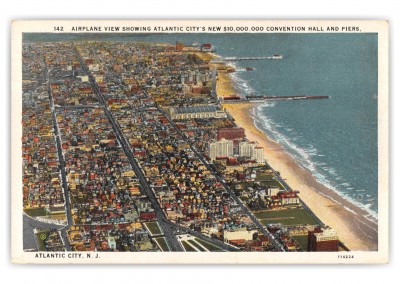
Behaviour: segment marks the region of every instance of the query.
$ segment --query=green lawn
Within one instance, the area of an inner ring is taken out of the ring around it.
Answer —
[[[258,173],[257,176],[256,181],[274,181],[276,178],[274,174],[268,173]]]
[[[303,235],[299,236],[292,236],[293,239],[300,245],[303,250],[303,251],[307,251],[308,243],[308,236],[306,235]]]
[[[39,232],[36,234],[35,235],[37,241],[38,247],[38,251],[45,251],[48,249],[46,249],[44,241],[47,240],[48,236],[49,236],[49,232],[47,231],[42,231],[44,232]]]
[[[145,223],[145,224],[149,230],[152,235],[158,235],[162,234],[162,232],[157,222],[147,222],[149,223]]]
[[[42,206],[41,208],[34,208],[24,209],[24,212],[28,215],[32,217],[43,216],[47,215],[46,214],[45,210]]]
[[[164,237],[159,237],[161,238],[155,238],[155,239],[160,247],[161,247],[162,251],[170,251],[170,250]]]
[[[283,189],[283,187],[280,183],[279,181],[272,180],[270,181],[260,181],[261,185],[269,187],[278,187],[282,189]]]
[[[183,245],[185,250],[188,252],[196,252],[196,251],[188,242],[184,241],[182,241],[182,245]]]
[[[195,238],[195,240],[206,248],[210,251],[215,252],[224,251],[221,248],[212,244],[197,238]]]
[[[193,240],[188,240],[188,242],[194,246],[202,252],[206,251],[205,249],[198,244]]]
[[[318,225],[317,221],[305,210],[301,208],[292,208],[294,209],[272,210],[266,210],[255,213],[254,214],[264,225],[268,224],[279,223],[286,225],[304,225],[308,224],[313,225]]]

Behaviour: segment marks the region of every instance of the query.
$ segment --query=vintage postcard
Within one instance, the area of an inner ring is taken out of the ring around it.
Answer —
[[[387,263],[389,258],[388,117],[389,86],[388,81],[388,21],[220,21],[93,21],[15,21],[12,25],[12,263],[89,263],[94,264],[199,263],[222,264],[272,263]]]

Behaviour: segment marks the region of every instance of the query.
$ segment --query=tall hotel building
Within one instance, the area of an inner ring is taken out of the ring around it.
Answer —
[[[328,227],[323,229],[322,229],[318,227],[313,231],[309,231],[308,236],[308,251],[338,251],[339,247],[339,241],[336,231]]]
[[[263,163],[265,161],[264,152],[264,148],[259,146],[256,146],[253,150],[252,160],[253,159],[254,159],[258,162],[256,163]]]
[[[264,149],[256,144],[256,142],[251,142],[245,141],[240,143],[239,144],[239,156],[245,157],[249,157],[257,161],[257,163],[263,163],[264,161]]]
[[[213,161],[218,157],[232,157],[233,155],[233,141],[224,139],[220,139],[222,140],[210,143],[210,145],[209,152],[211,161]]]
[[[244,141],[239,143],[239,156],[246,157],[252,157],[254,148],[258,145],[254,142],[250,142]]]

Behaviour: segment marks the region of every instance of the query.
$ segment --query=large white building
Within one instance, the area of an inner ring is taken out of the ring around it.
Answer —
[[[228,243],[229,242],[233,240],[240,240],[249,241],[254,239],[254,234],[258,232],[256,229],[250,230],[249,230],[245,228],[239,228],[241,229],[228,230],[224,230],[224,242]]]
[[[223,139],[220,140],[215,142],[210,143],[209,154],[211,161],[213,161],[218,157],[232,157],[233,155],[233,141],[231,140],[227,140],[223,138]]]
[[[206,118],[226,118],[227,116],[226,112],[222,110],[219,106],[215,105],[198,105],[200,106],[182,107],[174,107],[170,108],[169,113],[171,117],[173,120],[180,119]]]
[[[239,143],[239,156],[246,157],[252,157],[253,151],[256,146],[257,146],[255,142],[251,142],[245,141]]]
[[[257,163],[263,163],[264,161],[264,149],[256,144],[255,142],[250,142],[247,141],[239,143],[239,156],[245,157],[249,157],[257,161]]]
[[[254,159],[259,163],[263,163],[265,159],[264,156],[264,148],[259,146],[258,146],[253,149],[252,159]]]

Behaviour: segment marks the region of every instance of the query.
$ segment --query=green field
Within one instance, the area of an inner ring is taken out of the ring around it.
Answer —
[[[35,235],[37,242],[38,247],[38,251],[46,251],[46,249],[44,241],[47,240],[47,239],[49,235],[49,231],[42,231],[44,232],[39,232],[35,234]]]
[[[210,251],[212,252],[216,252],[223,251],[221,248],[212,244],[197,238],[195,238],[195,240],[206,248]]]
[[[303,250],[303,251],[307,251],[308,243],[308,236],[306,235],[303,235],[299,236],[292,236],[293,239],[300,245]]]
[[[206,251],[206,250],[193,240],[188,240],[188,242],[194,246],[199,250],[202,252]]]
[[[305,210],[301,208],[291,208],[293,209],[273,210],[268,210],[260,211],[254,214],[264,225],[269,224],[280,223],[284,225],[304,225],[308,224],[313,225],[318,225],[317,221]]]
[[[161,247],[162,251],[170,251],[170,250],[164,237],[159,237],[161,238],[155,238],[156,241],[160,247]]]
[[[158,235],[162,234],[162,232],[157,222],[147,222],[149,223],[145,223],[146,227],[147,227],[152,235]]]
[[[40,208],[34,208],[24,209],[24,212],[28,215],[32,217],[42,216],[46,216],[46,213],[44,208],[42,207]]]
[[[196,251],[188,242],[184,241],[182,241],[182,245],[183,245],[185,250],[188,252],[196,252]]]
[[[271,180],[269,181],[260,181],[261,185],[269,187],[280,187],[278,188],[283,189],[283,187],[280,183],[280,182],[275,180]]]
[[[269,173],[257,173],[257,176],[256,181],[272,181],[276,180],[276,178],[273,174]]]

